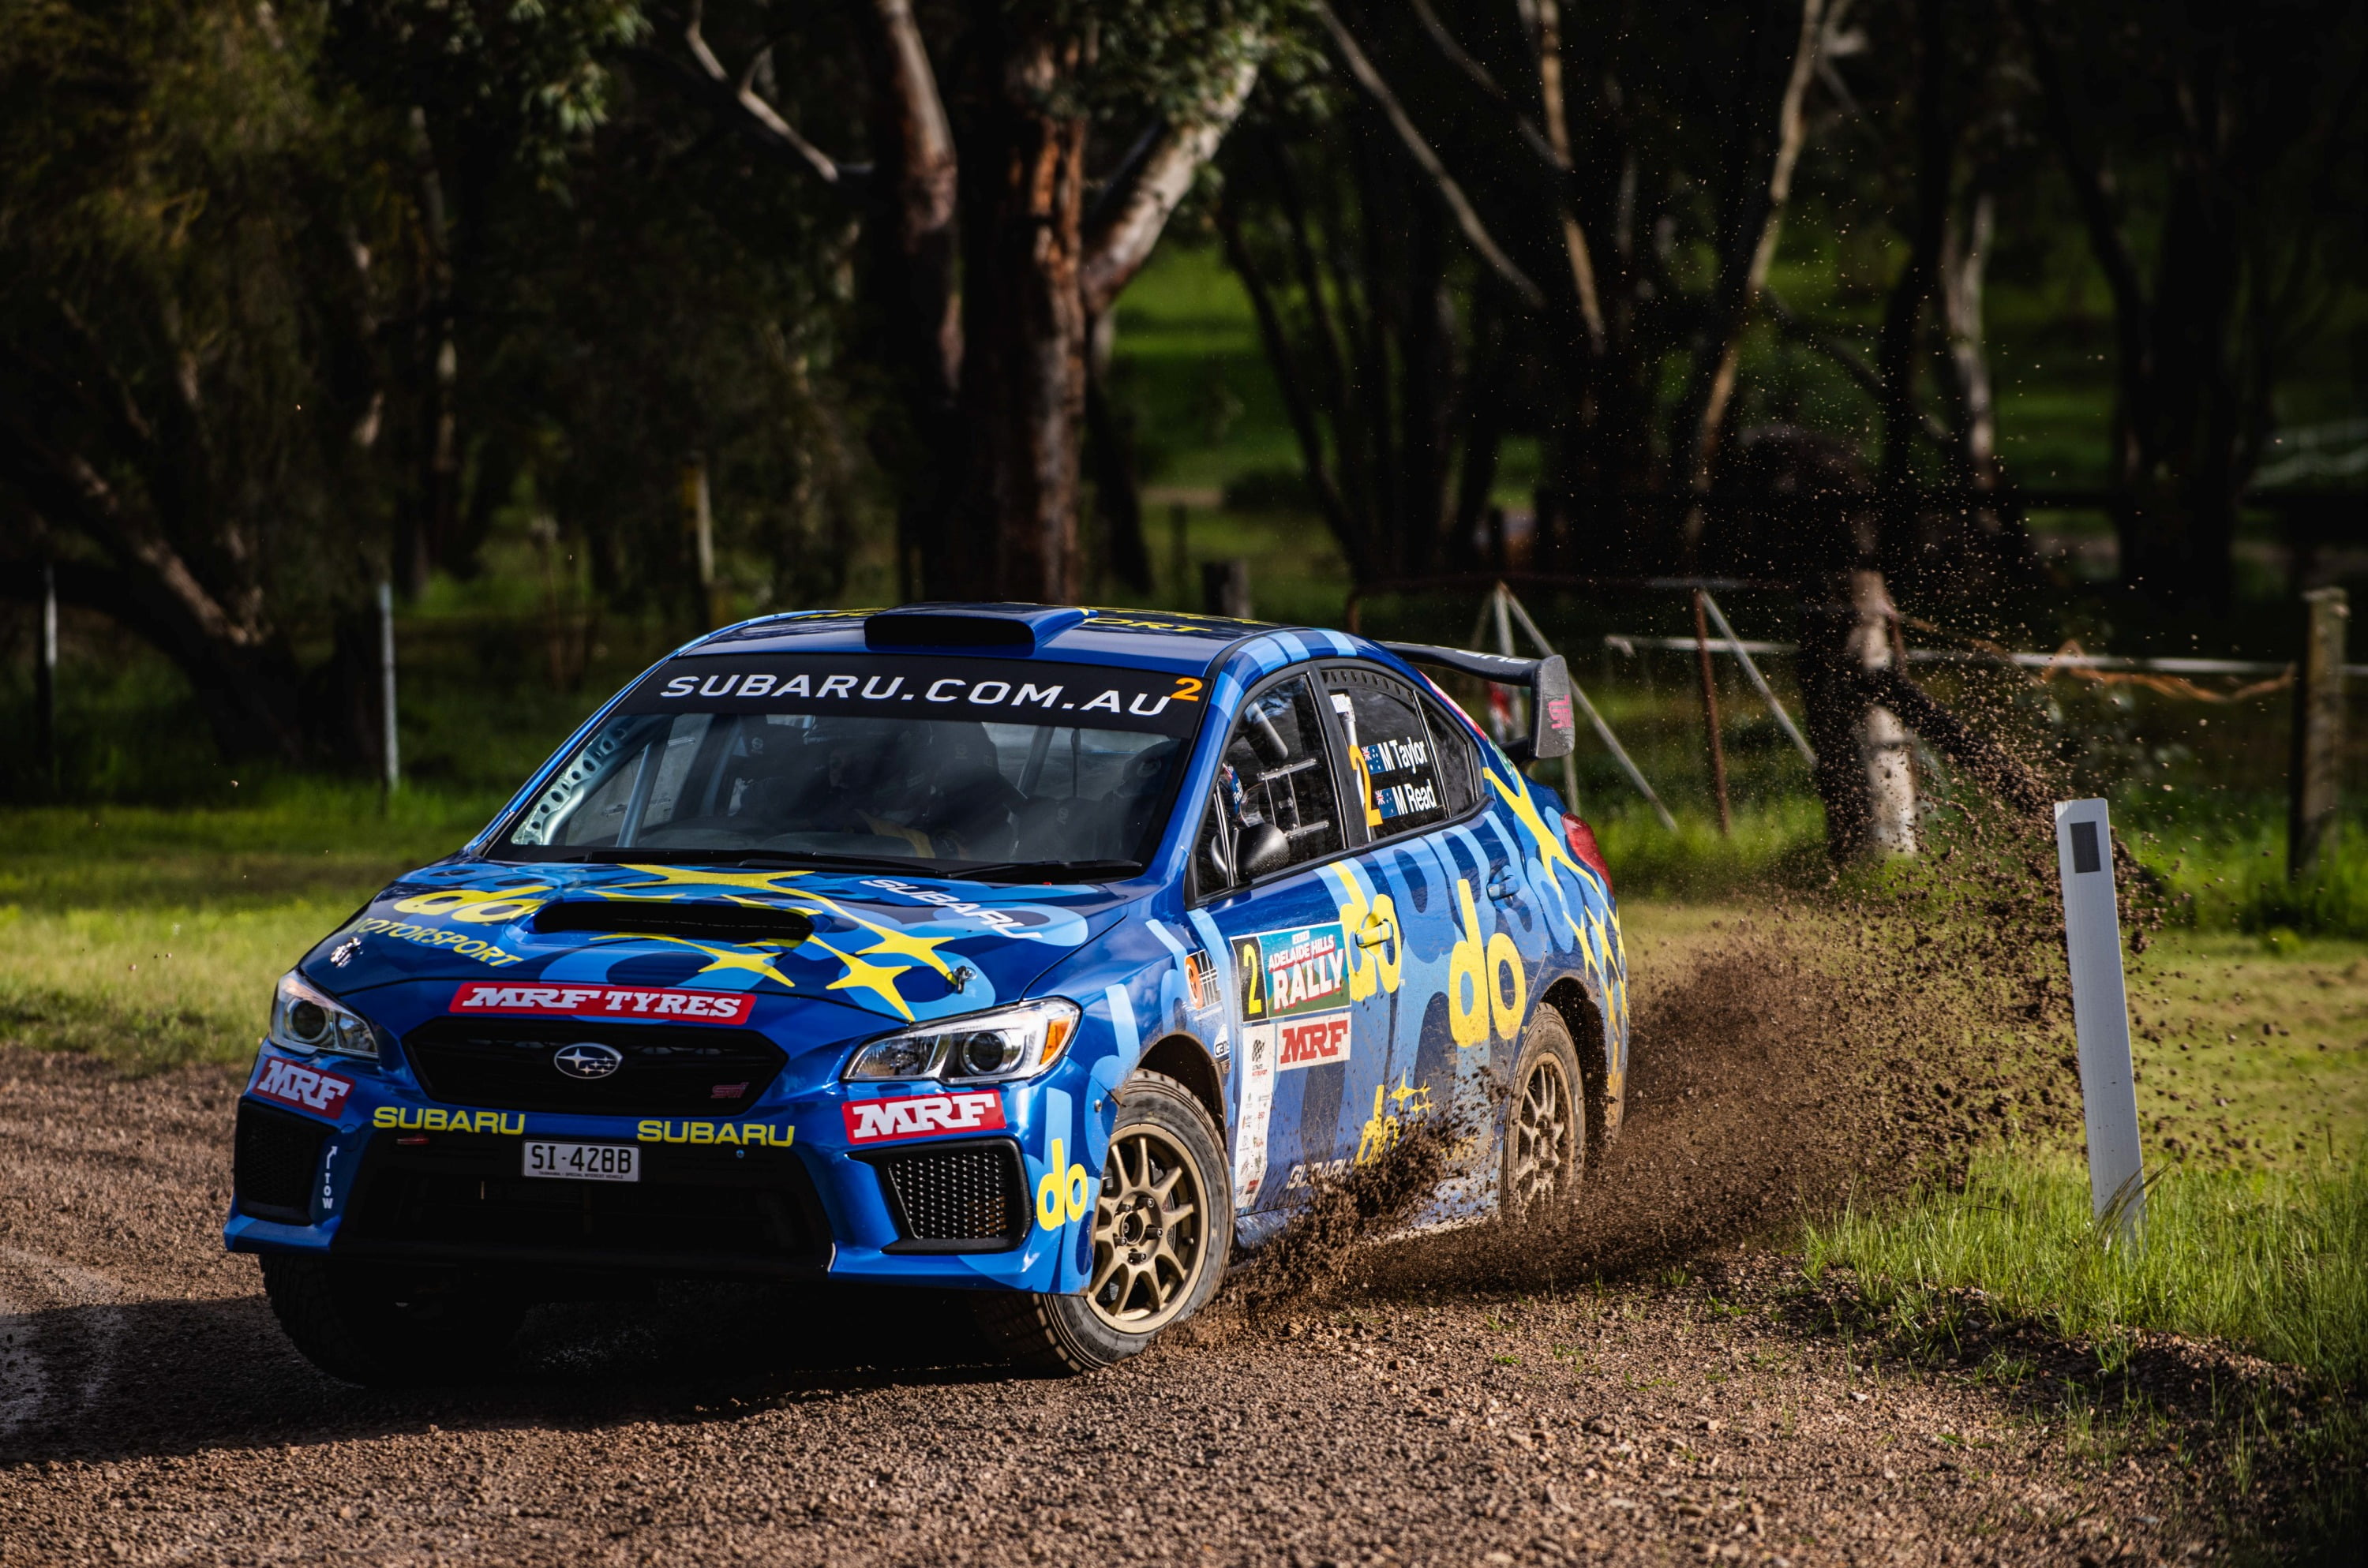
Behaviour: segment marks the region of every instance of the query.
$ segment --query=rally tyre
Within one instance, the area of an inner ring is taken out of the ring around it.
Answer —
[[[1147,1070],[1137,1074],[1118,1091],[1115,1124],[1092,1217],[1088,1222],[1094,1238],[1088,1290],[1079,1295],[997,1292],[978,1295],[973,1307],[985,1336],[1015,1368],[1052,1374],[1079,1373],[1104,1368],[1139,1353],[1159,1333],[1186,1320],[1203,1306],[1222,1281],[1232,1244],[1234,1221],[1230,1180],[1217,1129],[1201,1103],[1180,1082]]]
[[[1541,1005],[1528,1028],[1511,1082],[1503,1147],[1499,1212],[1514,1221],[1570,1200],[1578,1192],[1584,1174],[1588,1139],[1583,1081],[1569,1028],[1555,1008]]]
[[[313,1256],[266,1254],[260,1258],[267,1294],[283,1330],[299,1351],[319,1369],[344,1381],[372,1387],[410,1387],[481,1381],[498,1369],[523,1320],[524,1307],[513,1301],[460,1291],[438,1281],[406,1281],[384,1271]]]

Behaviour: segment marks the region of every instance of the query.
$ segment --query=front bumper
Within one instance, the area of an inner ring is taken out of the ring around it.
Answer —
[[[971,1104],[950,1133],[852,1141],[844,1086],[775,1095],[743,1116],[721,1119],[584,1115],[438,1105],[426,1098],[399,1068],[338,1063],[345,1088],[326,1112],[273,1102],[256,1088],[274,1085],[268,1047],[238,1114],[235,1196],[224,1239],[231,1251],[310,1252],[371,1262],[549,1277],[631,1273],[772,1278],[839,1278],[941,1287],[1055,1290],[1074,1288],[1090,1245],[1090,1220],[1057,1201],[1039,1209],[1036,1189],[1095,1137],[1062,1068],[1034,1084],[996,1087],[992,1108]],[[526,1176],[523,1144],[541,1140],[634,1144],[642,1151],[640,1181],[618,1184]],[[941,1100],[944,1092],[898,1090],[880,1098]]]

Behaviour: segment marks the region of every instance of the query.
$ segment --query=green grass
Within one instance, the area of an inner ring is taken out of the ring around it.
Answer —
[[[1886,1210],[1851,1211],[1808,1233],[1804,1255],[1813,1276],[1839,1264],[1854,1269],[1872,1305],[1922,1312],[1916,1293],[1968,1287],[1983,1290],[1990,1310],[2005,1317],[2042,1321],[2067,1338],[2108,1343],[2132,1328],[2220,1337],[2341,1385],[2368,1379],[2368,1167],[2358,1159],[2286,1174],[2177,1166],[2150,1187],[2141,1243],[2106,1244],[2091,1220],[2087,1174],[2078,1163],[2006,1149],[1975,1159],[1963,1193],[1928,1192]]]
[[[356,785],[302,780],[252,791],[258,798],[236,808],[96,807],[0,812],[0,940],[10,957],[0,971],[0,1040],[38,1049],[85,1051],[138,1073],[195,1061],[236,1062],[253,1051],[274,980],[379,887],[397,874],[454,850],[489,818],[500,797],[406,790],[383,808],[374,790]]]
[[[260,907],[72,909],[45,914],[0,909],[0,942],[6,942],[12,960],[0,979],[0,1040],[43,1050],[86,1051],[135,1074],[191,1062],[237,1062],[250,1054],[263,1028],[273,982],[355,907],[356,899],[296,898]]]

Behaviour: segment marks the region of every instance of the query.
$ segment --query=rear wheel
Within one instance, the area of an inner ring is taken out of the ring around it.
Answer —
[[[471,1291],[461,1279],[399,1273],[314,1256],[268,1253],[260,1258],[267,1294],[283,1329],[300,1352],[318,1369],[342,1381],[370,1386],[396,1387],[479,1381],[497,1368],[523,1321],[524,1307],[514,1301]]]
[[[1014,1364],[1052,1372],[1080,1372],[1105,1367],[1140,1352],[1158,1333],[1188,1318],[1206,1302],[1222,1278],[1234,1232],[1230,1185],[1216,1129],[1201,1103],[1181,1084],[1158,1073],[1140,1073],[1119,1091],[1117,1119],[1091,1222],[1093,1251],[1087,1290],[1080,1294],[996,1293],[978,1298],[975,1308],[983,1330]]]
[[[1551,1006],[1540,1005],[1526,1034],[1514,1074],[1505,1131],[1500,1209],[1506,1217],[1514,1220],[1575,1196],[1582,1183],[1587,1142],[1586,1117],[1577,1053],[1565,1022]]]

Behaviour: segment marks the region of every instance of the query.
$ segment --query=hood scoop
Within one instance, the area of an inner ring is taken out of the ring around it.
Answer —
[[[812,921],[806,915],[791,909],[752,904],[642,900],[575,899],[547,903],[532,917],[530,928],[539,934],[587,933],[663,936],[744,944],[796,945],[812,934]]]

